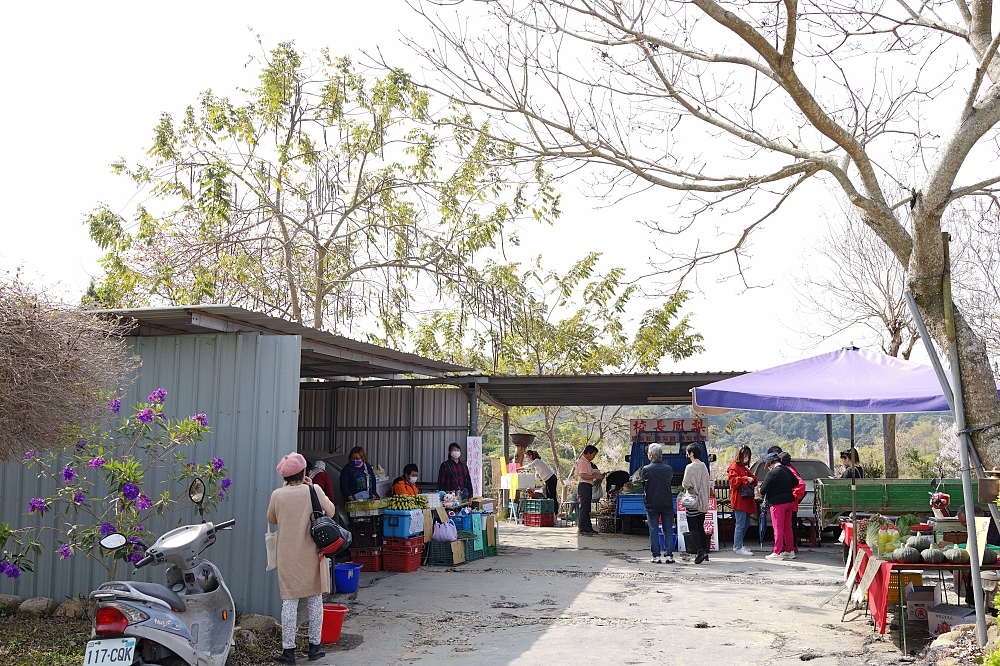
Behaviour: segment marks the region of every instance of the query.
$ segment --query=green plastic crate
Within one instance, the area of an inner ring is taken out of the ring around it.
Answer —
[[[427,554],[427,565],[432,566],[455,566],[451,548],[451,542],[431,541],[426,546],[425,550]],[[468,544],[469,540],[464,543]]]
[[[527,499],[524,503],[524,513],[529,513],[550,514],[555,513],[555,507],[553,499]]]

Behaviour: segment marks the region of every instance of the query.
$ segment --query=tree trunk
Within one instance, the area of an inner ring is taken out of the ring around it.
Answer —
[[[896,432],[897,414],[887,414],[885,422],[884,444],[885,464],[885,478],[899,478],[898,459],[896,449]]]
[[[943,304],[942,283],[944,272],[944,258],[939,214],[924,210],[919,204],[914,212],[914,237],[909,269],[909,285],[931,336],[943,352],[947,362],[949,345],[946,332]],[[960,310],[955,307],[955,324],[967,427],[971,429],[1000,423],[1000,400],[986,347],[980,338],[971,328]],[[972,434],[973,443],[987,469],[1000,465],[1000,428],[991,428]]]

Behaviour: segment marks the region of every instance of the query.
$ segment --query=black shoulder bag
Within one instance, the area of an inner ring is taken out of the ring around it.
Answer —
[[[309,483],[312,507],[312,512],[310,528],[310,535],[320,551],[326,553],[332,546],[335,551],[343,550],[345,541],[350,545],[350,532],[345,539],[343,529],[331,518],[323,513],[313,486]]]

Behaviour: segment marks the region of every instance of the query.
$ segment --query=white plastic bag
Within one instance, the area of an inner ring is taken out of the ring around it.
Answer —
[[[433,529],[432,540],[437,541],[453,542],[457,540],[457,527],[451,521],[444,523],[435,523]]]
[[[270,525],[269,523],[264,537],[265,543],[267,564],[266,571],[271,571],[276,569],[277,565],[277,530],[272,532],[270,529]]]

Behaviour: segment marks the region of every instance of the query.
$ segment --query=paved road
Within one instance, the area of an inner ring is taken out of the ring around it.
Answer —
[[[364,574],[358,594],[336,598],[350,607],[341,644],[316,664],[438,664],[517,665],[554,664],[673,664],[778,665],[809,663],[823,666],[896,663],[900,655],[889,642],[872,640],[870,626],[862,615],[847,624],[840,621],[844,595],[822,606],[841,586],[843,567],[840,548],[830,544],[788,562],[769,562],[761,551],[751,558],[734,555],[728,548],[703,565],[680,561],[674,565],[650,564],[647,540],[638,536],[605,535],[580,539],[573,528],[529,528],[502,524],[500,555],[453,568],[423,568],[412,574]]]

